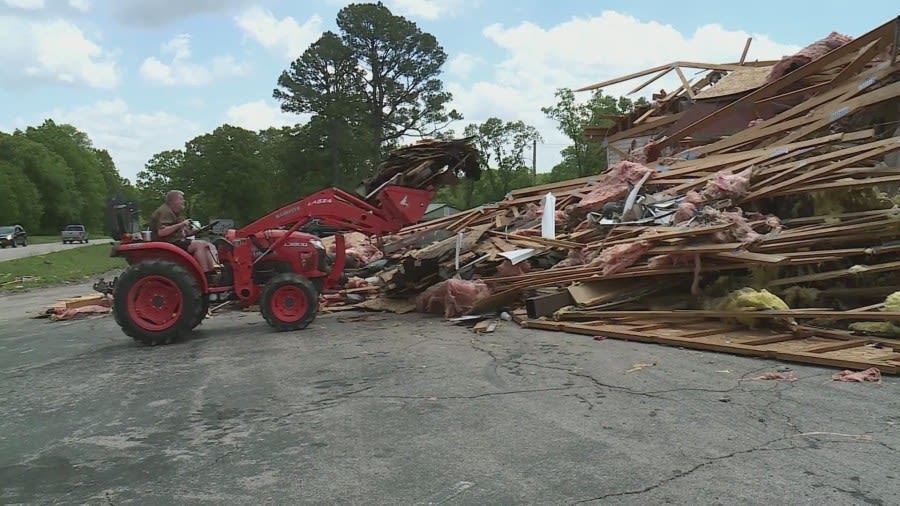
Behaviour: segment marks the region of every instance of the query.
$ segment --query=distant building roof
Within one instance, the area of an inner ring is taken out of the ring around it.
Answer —
[[[427,206],[426,213],[430,213],[437,210],[441,209],[445,207],[449,207],[452,209],[456,209],[454,208],[448,204],[444,203],[432,203]]]

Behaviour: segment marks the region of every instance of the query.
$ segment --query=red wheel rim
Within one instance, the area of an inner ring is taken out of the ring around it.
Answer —
[[[128,293],[128,311],[132,321],[143,329],[149,331],[163,331],[173,326],[179,319],[183,311],[183,302],[180,288],[170,279],[164,276],[149,276],[140,279],[132,286]]]
[[[277,289],[272,296],[271,301],[271,309],[274,316],[284,322],[294,322],[301,319],[306,315],[308,308],[308,300],[306,294],[301,288],[291,285],[286,285]]]

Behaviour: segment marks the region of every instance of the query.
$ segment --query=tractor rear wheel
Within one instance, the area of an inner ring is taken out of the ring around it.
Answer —
[[[296,273],[282,273],[274,276],[267,282],[263,290],[260,305],[262,315],[269,325],[279,331],[286,331],[299,330],[306,327],[315,319],[318,309],[318,291],[308,279]]]
[[[209,301],[206,297],[202,297],[202,301],[200,305],[200,308],[195,317],[194,321],[192,322],[191,329],[193,329],[200,325],[208,315],[209,307]]]
[[[113,311],[116,321],[125,333],[134,339],[147,345],[169,344],[191,331],[203,306],[203,297],[198,280],[186,269],[176,263],[160,260],[150,260],[131,265],[118,277],[113,294]]]

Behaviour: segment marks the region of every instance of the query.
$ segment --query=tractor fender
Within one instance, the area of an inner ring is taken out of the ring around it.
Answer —
[[[137,242],[114,245],[109,256],[114,257],[124,257],[130,266],[146,260],[164,260],[173,262],[181,265],[195,276],[203,293],[208,293],[209,287],[206,276],[201,267],[194,257],[183,249],[173,244],[161,241],[153,241],[149,242]]]

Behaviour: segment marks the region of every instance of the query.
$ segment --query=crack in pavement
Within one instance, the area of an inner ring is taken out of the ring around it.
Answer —
[[[513,363],[540,368],[561,371],[571,375],[589,380],[597,386],[634,395],[672,401],[677,400],[660,395],[665,393],[688,392],[728,393],[738,390],[743,390],[743,383],[747,376],[766,370],[772,367],[763,367],[754,369],[744,374],[737,380],[735,385],[729,388],[724,389],[700,388],[686,387],[652,391],[640,391],[625,386],[608,384],[599,380],[595,377],[589,374],[576,372],[570,368],[546,365],[533,362],[521,361],[513,361]]]
[[[688,476],[701,469],[721,461],[740,456],[760,452],[775,452],[797,450],[818,449],[820,445],[812,444],[801,446],[790,445],[786,447],[772,448],[767,448],[768,446],[779,442],[790,441],[792,437],[780,437],[749,449],[739,450],[728,454],[710,458],[685,471],[679,472],[654,484],[640,489],[617,492],[602,495],[569,503],[569,506],[574,506],[599,501],[613,497],[640,495],[652,491],[669,483]],[[822,444],[841,443],[848,443],[855,444],[865,443],[869,441],[821,441]]]
[[[518,365],[535,367],[538,368],[561,371],[573,376],[587,379],[592,382],[595,386],[603,387],[615,391],[621,391],[629,394],[667,400],[674,400],[664,397],[639,391],[623,386],[607,384],[602,382],[591,375],[584,373],[572,372],[571,368],[547,365],[519,360],[511,361]]]
[[[577,393],[573,395],[575,397],[588,406],[588,411],[593,410],[594,406],[594,404],[589,400],[587,398],[580,394]]]
[[[476,399],[484,397],[511,395],[526,393],[530,393],[554,391],[563,391],[587,387],[569,386],[567,387],[552,387],[537,389],[527,389],[498,392],[491,392],[466,396],[462,395],[432,396],[390,395],[375,395],[355,396],[359,398],[392,399],[399,399],[418,400],[427,399],[430,397],[441,400],[465,400]]]
[[[836,486],[832,486],[831,488],[839,492],[843,493],[852,497],[857,500],[860,500],[867,504],[875,506],[884,506],[885,503],[879,499],[869,497],[867,493],[857,488],[851,489],[843,489]]]

